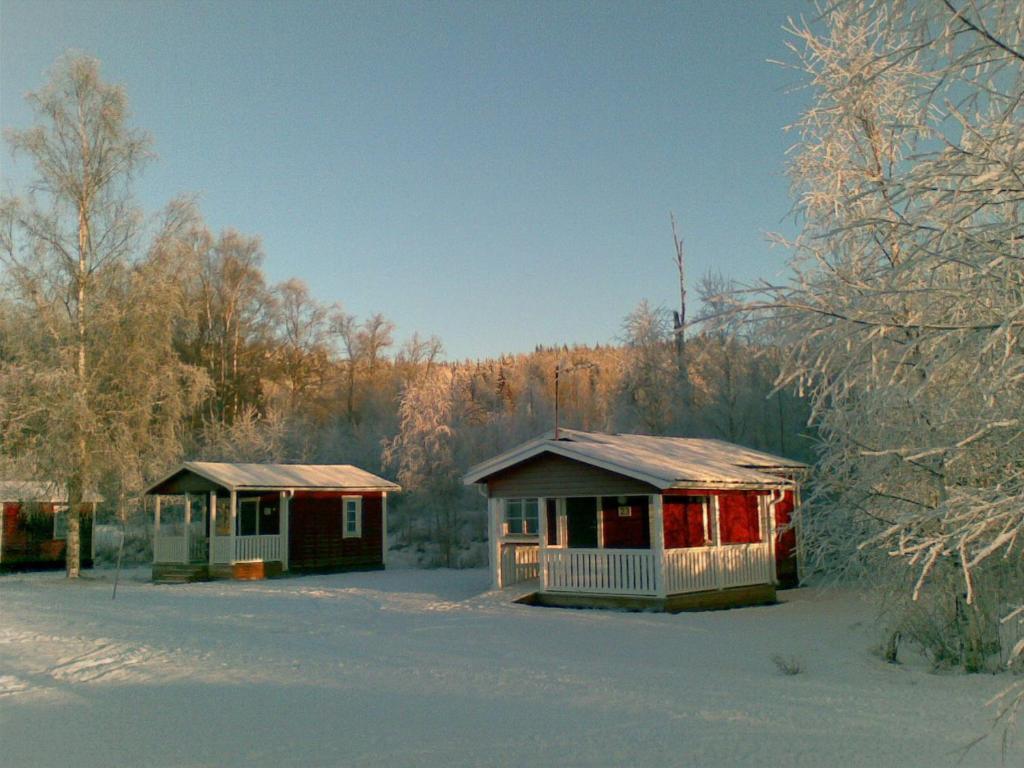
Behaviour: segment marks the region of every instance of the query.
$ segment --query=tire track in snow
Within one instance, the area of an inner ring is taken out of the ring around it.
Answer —
[[[12,675],[2,675],[0,678],[0,698],[13,695],[27,691],[31,687],[28,683]]]
[[[80,683],[91,682],[106,678],[121,680],[150,676],[140,670],[132,669],[141,665],[160,667],[168,655],[156,652],[145,646],[134,646],[115,643],[100,639],[95,641],[94,647],[84,653],[62,658],[46,673],[55,680]]]

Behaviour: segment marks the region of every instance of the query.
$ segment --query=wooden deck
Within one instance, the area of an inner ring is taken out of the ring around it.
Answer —
[[[232,564],[216,564],[212,566],[205,563],[184,564],[180,563],[154,563],[152,567],[152,581],[156,583],[183,583],[223,579],[232,580],[258,580],[283,576],[282,562],[277,561],[271,562],[244,562]]]
[[[598,608],[631,611],[643,611],[677,613],[691,611],[715,610],[742,607],[773,604],[777,603],[775,586],[769,584],[757,584],[718,590],[711,590],[659,597],[599,594],[534,592],[514,601],[523,604],[550,607],[577,608]]]

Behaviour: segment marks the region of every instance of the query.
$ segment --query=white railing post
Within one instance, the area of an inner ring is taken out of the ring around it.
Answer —
[[[237,527],[237,492],[231,489],[229,498],[230,546],[230,552],[229,563],[233,563],[237,558],[237,543],[236,539]]]
[[[385,568],[387,567],[388,553],[389,549],[388,538],[387,503],[387,492],[383,491],[381,495],[381,520],[382,542],[382,562]]]
[[[546,560],[545,556],[547,537],[547,500],[544,496],[538,499],[538,543],[537,556],[538,586],[539,590],[543,591],[546,584],[545,565]]]
[[[502,588],[502,577],[501,546],[499,539],[499,523],[498,516],[500,509],[500,501],[492,496],[488,501],[488,524],[489,546],[492,577],[492,587],[497,590]]]
[[[279,520],[280,528],[281,556],[282,568],[284,572],[289,570],[289,540],[290,498],[288,492],[282,491],[280,495]]]
[[[717,589],[723,588],[725,566],[723,549],[721,545],[720,524],[720,501],[718,495],[712,495],[709,501],[710,505],[709,514],[711,526],[712,548],[712,565],[715,571],[715,584]]]
[[[217,497],[215,491],[210,491],[208,505],[209,513],[209,566],[215,565],[216,547],[217,506]]]
[[[794,477],[794,485],[792,490],[793,496],[793,507],[790,513],[790,523],[793,527],[796,540],[796,550],[797,582],[802,584],[802,578],[804,569],[805,555],[805,550],[803,536],[801,528],[801,521],[802,517],[800,513],[801,501],[801,487]]]
[[[774,567],[775,558],[776,536],[776,504],[784,498],[784,494],[780,491],[780,497],[776,501],[776,491],[772,490],[769,497],[759,497],[762,502],[766,524],[762,530],[766,532],[766,537],[770,552],[770,558]],[[773,566],[772,570],[772,583],[777,584],[777,575],[776,570]]]
[[[182,559],[182,563],[189,564],[191,551],[190,546],[191,512],[191,494],[185,493],[184,520],[184,527],[183,531],[184,539],[184,553]]]
[[[158,556],[162,554],[159,543],[160,539],[161,515],[161,496],[157,494],[154,498],[154,518],[153,541],[153,556],[154,562],[158,562]]]
[[[664,523],[663,496],[659,493],[650,496],[649,524],[650,534],[649,538],[653,557],[653,566],[655,581],[655,587],[658,597],[666,597],[666,582],[664,550]]]

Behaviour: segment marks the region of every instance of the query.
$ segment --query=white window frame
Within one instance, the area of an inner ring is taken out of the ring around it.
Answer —
[[[362,538],[362,523],[363,519],[362,500],[362,496],[342,496],[342,506],[343,538]],[[355,532],[349,531],[348,509],[349,502],[355,502]]]
[[[66,541],[68,529],[68,505],[62,505],[60,506],[55,506],[53,512],[53,540],[61,540]],[[58,517],[64,519],[64,530],[63,535],[58,535]]]
[[[540,536],[540,527],[542,523],[546,525],[546,513],[541,511],[541,497],[516,497],[503,500],[503,530],[505,535],[535,537]],[[512,504],[521,504],[522,516],[515,519],[522,520],[521,530],[512,532],[509,515],[509,509]],[[531,533],[527,532],[528,526],[528,518],[526,512],[527,503],[533,501],[537,509],[536,530]]]

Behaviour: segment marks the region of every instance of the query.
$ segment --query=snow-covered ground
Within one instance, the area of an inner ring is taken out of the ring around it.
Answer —
[[[74,584],[54,573],[0,576],[0,766],[417,766],[421,765],[578,766],[933,766],[1000,765],[999,737],[993,736],[962,755],[963,746],[988,730],[993,712],[984,702],[1009,682],[1001,677],[930,674],[921,667],[887,665],[869,652],[874,640],[870,609],[853,594],[800,590],[783,593],[784,605],[678,616],[537,608],[511,604],[507,595],[488,593],[485,571],[396,571],[282,579],[268,582],[152,585],[147,570],[131,571],[112,603],[110,573],[99,571]],[[775,653],[797,658],[805,671],[788,677],[769,658]],[[1005,758],[1010,767],[1024,764],[1020,738]]]

